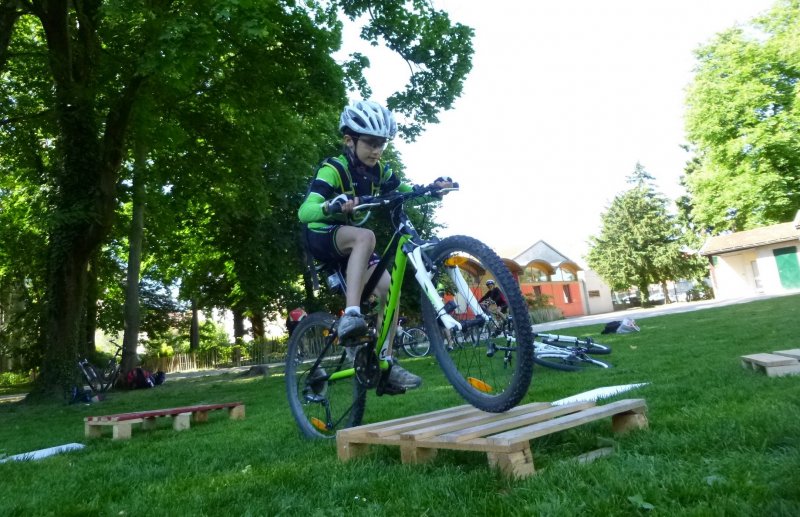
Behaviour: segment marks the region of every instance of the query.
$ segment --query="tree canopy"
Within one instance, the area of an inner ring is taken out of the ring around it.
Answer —
[[[37,309],[43,385],[54,386],[66,382],[91,314],[90,264],[101,253],[118,265],[126,248],[133,181],[133,148],[144,152],[143,189],[146,206],[143,275],[163,285],[179,285],[183,297],[253,312],[277,307],[296,287],[299,270],[294,212],[316,162],[336,149],[336,124],[349,88],[370,95],[362,71],[370,62],[356,53],[342,64],[332,57],[342,46],[342,14],[351,20],[365,20],[362,36],[375,44],[386,44],[410,64],[407,88],[386,100],[390,108],[401,114],[401,133],[411,140],[458,97],[471,64],[471,29],[455,23],[427,2],[342,0],[330,2],[279,0],[118,1],[0,0],[0,193],[2,228],[0,235],[0,294],[12,291]],[[27,258],[16,252],[24,244]]]
[[[698,160],[687,168],[685,181],[692,200],[693,218],[700,228],[716,234],[730,230],[738,231],[791,220],[800,206],[800,105],[797,101],[800,91],[800,0],[779,0],[769,13],[746,26],[735,27],[725,31],[697,51],[698,63],[694,80],[688,91],[686,122],[688,139]]]

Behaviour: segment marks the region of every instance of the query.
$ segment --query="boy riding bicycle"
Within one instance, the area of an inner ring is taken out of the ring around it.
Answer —
[[[300,222],[305,223],[304,236],[307,249],[315,259],[324,263],[342,265],[347,281],[345,313],[338,322],[337,330],[340,340],[363,336],[368,328],[361,311],[360,302],[365,281],[378,263],[378,257],[375,253],[375,235],[370,229],[359,227],[369,215],[367,211],[355,212],[360,196],[376,196],[394,191],[407,192],[413,190],[411,185],[401,182],[388,165],[380,162],[381,154],[398,130],[393,114],[387,109],[374,101],[358,101],[344,108],[340,118],[340,129],[343,135],[344,152],[340,156],[328,158],[318,170],[305,199],[298,211]],[[408,389],[419,387],[422,379],[396,364],[390,369],[389,384]],[[385,271],[375,289],[375,294],[383,305],[391,277]],[[389,358],[391,354],[391,334],[381,351],[382,358]],[[451,187],[452,182],[439,178],[435,184],[440,187]]]

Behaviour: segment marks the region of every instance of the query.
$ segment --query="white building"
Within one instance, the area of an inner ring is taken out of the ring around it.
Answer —
[[[701,255],[709,257],[711,277],[716,298],[725,299],[749,296],[756,294],[777,294],[800,289],[800,261],[798,257],[798,246],[800,246],[800,210],[793,221],[725,235],[710,237],[699,251]]]

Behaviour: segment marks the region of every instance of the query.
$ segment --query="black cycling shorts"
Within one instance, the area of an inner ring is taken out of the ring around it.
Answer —
[[[338,265],[345,269],[350,254],[341,252],[336,245],[335,239],[336,231],[343,225],[329,225],[322,229],[311,230],[307,228],[304,231],[304,236],[307,248],[313,257],[315,259],[326,264]],[[368,262],[368,268],[378,263],[380,258],[374,251]]]

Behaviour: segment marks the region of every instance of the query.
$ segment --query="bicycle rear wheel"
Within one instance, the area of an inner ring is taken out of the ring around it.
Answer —
[[[484,411],[503,412],[515,406],[526,394],[531,381],[533,364],[533,338],[527,307],[516,282],[502,261],[492,250],[476,239],[464,236],[453,236],[442,240],[436,247],[426,253],[432,266],[433,283],[445,290],[445,300],[449,314],[462,323],[462,331],[452,332],[452,346],[445,346],[435,310],[429,300],[423,294],[422,305],[425,327],[438,361],[445,375],[460,395],[472,405]],[[484,285],[487,279],[493,279],[508,303],[509,326],[514,336],[513,359],[504,359],[504,354],[491,353],[489,343],[506,346],[506,337],[492,326],[491,317],[484,319],[479,317],[478,301],[485,291]]]
[[[403,348],[408,355],[414,357],[424,357],[430,352],[430,342],[424,330],[420,328],[415,327],[407,329],[403,337],[402,344]]]
[[[285,377],[290,410],[304,436],[311,438],[334,438],[337,430],[361,424],[365,407],[366,391],[354,376],[333,380],[328,379],[331,374],[351,367],[344,350],[331,333],[336,319],[326,313],[315,313],[304,318],[293,333],[288,346]]]

